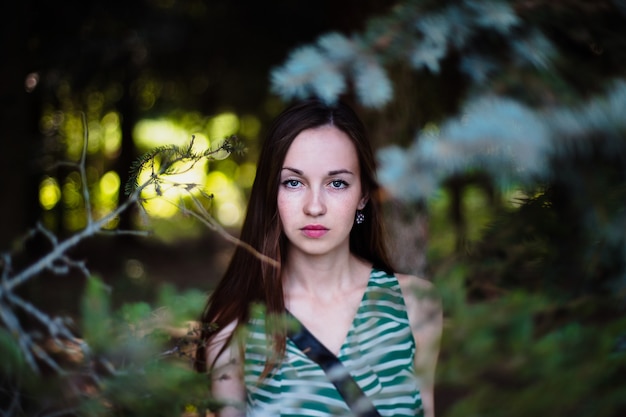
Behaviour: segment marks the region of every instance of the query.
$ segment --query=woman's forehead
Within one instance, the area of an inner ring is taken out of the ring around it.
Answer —
[[[300,156],[303,154],[311,154],[319,156],[332,157],[333,155],[339,158],[344,158],[354,157],[355,160],[358,159],[356,148],[351,138],[343,131],[333,126],[324,126],[313,129],[308,129],[304,130],[298,134],[289,147],[285,159],[296,156]]]
[[[333,163],[348,166],[358,166],[358,157],[356,147],[350,137],[343,131],[333,126],[329,125],[317,128],[304,130],[298,134],[288,149],[283,165],[287,165],[296,163],[307,164],[320,164]]]

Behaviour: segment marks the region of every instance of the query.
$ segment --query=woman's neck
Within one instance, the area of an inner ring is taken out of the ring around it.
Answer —
[[[291,253],[284,264],[282,271],[282,280],[286,294],[303,291],[312,294],[331,294],[344,291],[362,285],[364,280],[368,279],[371,265],[348,252],[347,254],[335,254],[331,256],[312,257],[296,253]]]

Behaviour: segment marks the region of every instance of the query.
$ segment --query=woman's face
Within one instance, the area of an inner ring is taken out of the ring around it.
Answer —
[[[344,132],[333,126],[328,125],[302,131],[293,141],[286,155],[281,171],[277,203],[283,230],[289,242],[290,252],[297,251],[307,255],[322,255],[338,250],[349,250],[349,235],[353,225],[356,210],[365,207],[368,198],[363,196],[358,158],[354,144]]]

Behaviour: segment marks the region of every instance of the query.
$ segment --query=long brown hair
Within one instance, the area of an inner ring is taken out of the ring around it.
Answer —
[[[350,249],[353,254],[372,263],[376,267],[391,273],[392,268],[387,253],[383,228],[379,186],[375,177],[375,163],[372,149],[362,122],[351,108],[342,102],[330,106],[317,99],[310,99],[297,102],[286,109],[276,118],[269,131],[260,153],[255,180],[252,187],[245,220],[242,227],[240,239],[265,255],[281,263],[286,254],[287,242],[283,233],[277,207],[277,199],[281,168],[290,145],[299,133],[305,130],[331,124],[346,133],[355,145],[359,160],[363,193],[369,196],[369,200],[363,211],[366,221],[354,227],[350,234]],[[209,298],[201,318],[202,333],[196,354],[195,368],[199,371],[207,371],[206,346],[220,329],[234,321],[241,327],[249,321],[251,304],[258,303],[264,305],[268,314],[285,314],[285,307],[280,269],[262,261],[240,245],[235,251],[225,274]],[[285,335],[279,336],[275,354],[279,359],[283,356],[285,349]],[[229,338],[223,349],[231,342]]]

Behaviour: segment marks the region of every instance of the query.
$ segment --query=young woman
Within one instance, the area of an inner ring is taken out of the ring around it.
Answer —
[[[241,246],[237,248],[225,275],[209,299],[202,318],[205,330],[197,354],[197,369],[210,372],[212,396],[224,403],[219,416],[318,416],[351,415],[351,410],[322,368],[286,336],[284,322],[270,319],[290,313],[344,364],[365,395],[383,416],[422,415],[434,417],[433,380],[441,327],[441,310],[429,282],[418,277],[393,273],[385,247],[379,187],[376,181],[373,154],[362,123],[349,107],[341,103],[329,107],[319,100],[311,99],[293,104],[276,119],[262,148],[240,239],[276,262],[266,262]]]

